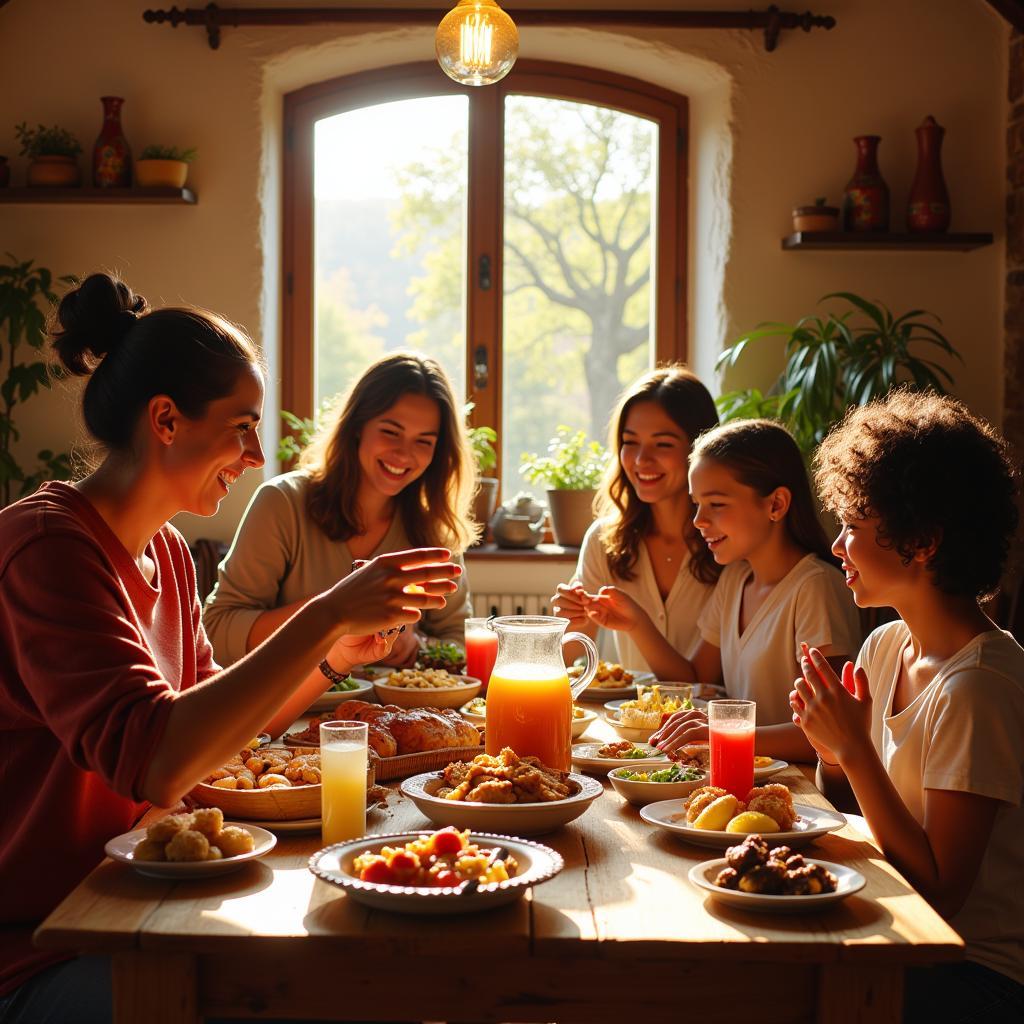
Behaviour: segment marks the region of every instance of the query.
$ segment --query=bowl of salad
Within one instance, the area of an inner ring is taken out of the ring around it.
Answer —
[[[608,778],[616,792],[631,804],[641,806],[660,800],[683,798],[707,783],[708,773],[702,769],[673,763],[667,767],[649,766],[625,766],[613,769],[608,774]]]

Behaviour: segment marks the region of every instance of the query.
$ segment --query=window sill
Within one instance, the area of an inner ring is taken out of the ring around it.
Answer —
[[[563,562],[575,565],[578,560],[579,548],[543,543],[533,548],[502,548],[491,542],[468,549],[464,554],[466,563],[508,560],[519,562],[537,561],[549,563]]]

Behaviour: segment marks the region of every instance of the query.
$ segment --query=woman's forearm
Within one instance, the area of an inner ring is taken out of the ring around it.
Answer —
[[[755,731],[755,752],[760,755],[770,756],[791,762],[813,762],[816,758],[816,752],[799,727],[790,722],[757,727]]]
[[[271,635],[297,612],[308,603],[308,599],[266,611],[260,614],[251,627],[246,644],[246,653],[252,651]]]

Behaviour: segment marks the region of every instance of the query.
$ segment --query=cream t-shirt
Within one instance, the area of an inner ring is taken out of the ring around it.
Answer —
[[[741,636],[739,626],[743,589],[752,571],[746,560],[727,565],[698,623],[702,639],[720,649],[724,684],[728,697],[757,701],[757,725],[773,725],[792,721],[788,696],[799,673],[800,642],[819,647],[830,645],[835,655],[853,658],[861,645],[858,612],[840,571],[809,553],[777,584],[755,614]]]
[[[910,631],[905,622],[897,621],[880,626],[868,638],[857,661],[867,674],[873,701],[872,740],[886,770],[907,808],[918,822],[924,824],[924,797],[926,788],[973,793],[1000,800],[989,842],[974,884],[962,909],[949,922],[965,939],[967,958],[1024,983],[1024,725],[1024,651],[1010,634],[995,630],[977,636],[949,659],[925,690],[898,714],[892,714],[892,701]]]
[[[705,584],[695,579],[690,570],[688,553],[684,558],[667,597],[662,599],[645,543],[640,544],[632,581],[613,576],[600,536],[602,521],[593,523],[583,540],[573,582],[581,582],[586,591],[594,593],[603,585],[614,585],[632,597],[647,613],[658,630],[674,648],[686,657],[692,657],[700,638],[697,621],[714,588],[714,584]],[[614,630],[613,634],[618,662],[628,669],[649,670],[649,666],[636,644],[628,634]]]

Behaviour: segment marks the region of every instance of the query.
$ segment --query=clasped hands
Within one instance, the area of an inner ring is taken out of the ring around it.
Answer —
[[[603,585],[595,595],[587,592],[579,581],[571,584],[559,584],[551,599],[552,613],[570,619],[570,629],[578,630],[590,624],[621,632],[630,632],[640,625],[646,613],[633,598],[617,587]]]

